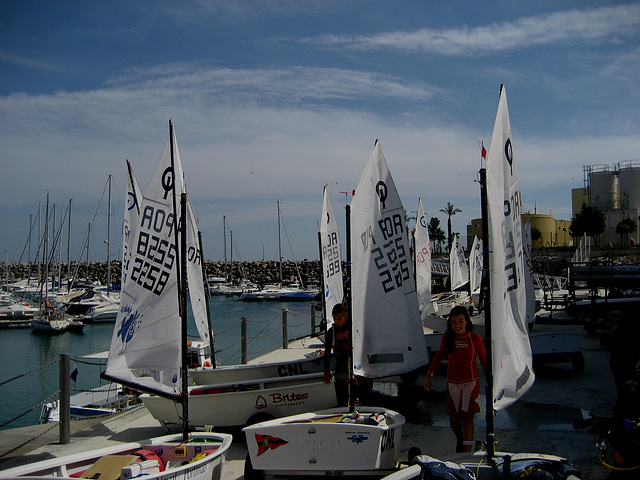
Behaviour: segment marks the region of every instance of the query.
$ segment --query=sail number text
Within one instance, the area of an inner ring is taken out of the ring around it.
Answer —
[[[168,239],[172,235],[174,224],[174,214],[168,214],[161,209],[156,209],[147,205],[142,214],[140,229],[131,274],[131,280],[155,294],[160,295],[164,289],[172,273],[176,255],[175,244]]]
[[[396,288],[400,288],[404,282],[410,279],[409,260],[405,246],[404,239],[404,227],[402,215],[398,214],[394,214],[381,218],[377,223],[377,228],[383,239],[382,245],[379,245],[370,231],[362,234],[361,239],[366,250],[371,242],[371,250],[370,250],[385,293],[389,293]]]
[[[338,237],[336,232],[330,232],[326,238],[327,243],[322,246],[323,254],[323,260],[326,279],[336,274],[342,274],[341,268],[339,250]]]

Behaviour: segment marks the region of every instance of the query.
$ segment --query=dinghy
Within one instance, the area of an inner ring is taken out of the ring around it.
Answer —
[[[311,474],[383,476],[397,465],[404,416],[390,409],[372,406],[359,406],[355,394],[355,377],[379,378],[405,374],[427,365],[428,357],[421,324],[403,207],[378,141],[360,180],[353,200],[347,210],[348,241],[347,278],[351,279],[348,301],[349,315],[347,322],[350,332],[350,367],[351,385],[349,406],[315,411],[259,423],[244,428],[248,450],[245,466],[245,479],[260,478],[265,474]]]
[[[221,480],[224,459],[232,441],[230,434],[193,432],[185,442],[180,434],[152,438],[146,441],[127,443],[32,463],[22,466],[0,471],[0,478],[60,478],[64,479],[79,478],[108,478],[117,479],[142,478],[146,480],[192,479],[197,480]]]

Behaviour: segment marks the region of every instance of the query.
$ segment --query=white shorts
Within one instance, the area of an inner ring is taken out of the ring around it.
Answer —
[[[460,384],[452,383],[448,383],[448,389],[450,405],[454,407],[456,412],[464,411],[465,412],[476,412],[477,404],[476,400],[478,396],[478,382],[476,381],[469,382]]]

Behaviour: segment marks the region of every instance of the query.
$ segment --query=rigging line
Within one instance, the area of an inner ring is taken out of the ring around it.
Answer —
[[[104,197],[109,183],[109,179],[108,177],[105,183],[101,197],[91,222],[85,238],[83,244],[83,246],[78,257],[74,270],[73,275],[74,280],[80,267],[80,263],[83,255],[88,247],[89,239],[101,205]]]
[[[290,239],[288,233],[281,210],[280,212],[281,222],[284,228],[285,234],[287,238],[287,241],[289,245],[294,263],[295,268],[298,276],[298,280],[300,284],[301,287],[304,287],[301,274],[298,267],[298,263],[295,257]]]
[[[18,263],[22,263],[22,260],[24,256],[25,251],[29,245],[35,223],[39,218],[40,213],[39,210],[37,216],[36,214],[36,218],[34,221],[30,221],[30,224],[28,228],[29,229],[29,233],[27,237],[27,241],[26,241],[19,259]],[[19,244],[22,239],[22,234],[18,243]],[[14,257],[15,259],[15,255],[14,253]]]

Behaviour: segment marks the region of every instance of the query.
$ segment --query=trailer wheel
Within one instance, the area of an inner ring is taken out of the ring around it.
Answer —
[[[585,365],[585,361],[584,356],[582,352],[572,353],[570,360],[573,367],[576,372],[583,373],[584,371]]]
[[[252,465],[250,455],[251,454],[247,453],[245,461],[244,470],[244,480],[265,480],[265,473],[260,470],[255,470]]]
[[[260,412],[253,415],[249,418],[245,426],[249,426],[254,424],[264,422],[276,418],[272,415],[268,413],[264,412]]]
[[[410,386],[414,385],[418,378],[419,373],[417,369],[413,371],[404,373],[400,375],[400,379],[404,385]]]

